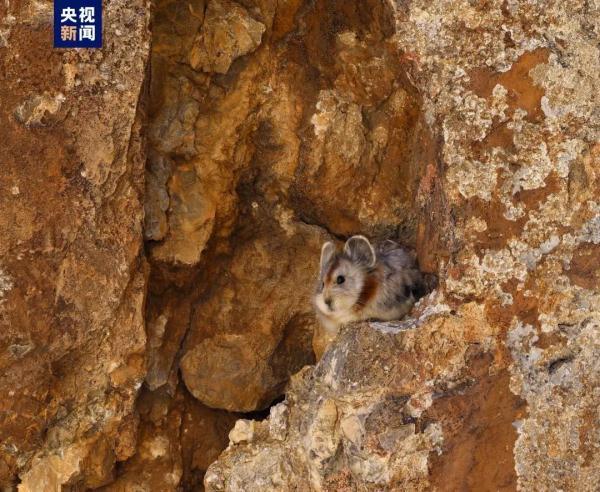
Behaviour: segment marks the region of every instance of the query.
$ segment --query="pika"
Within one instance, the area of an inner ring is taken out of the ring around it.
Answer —
[[[407,314],[417,299],[425,294],[425,285],[413,255],[393,241],[388,240],[374,247],[365,236],[355,235],[347,240],[342,251],[338,251],[333,242],[326,242],[321,250],[319,279],[314,297],[314,304],[317,315],[327,338],[331,340],[336,334],[341,325],[351,322],[370,319],[384,321],[399,319]]]

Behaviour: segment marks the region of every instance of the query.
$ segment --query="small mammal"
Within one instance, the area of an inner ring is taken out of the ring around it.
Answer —
[[[314,304],[318,318],[329,339],[335,336],[340,326],[350,322],[370,319],[385,321],[399,319],[410,310],[416,299],[425,294],[425,285],[421,274],[412,255],[393,241],[388,240],[374,247],[365,236],[355,235],[348,239],[342,251],[338,251],[333,242],[326,242],[321,249],[319,280],[314,298]]]

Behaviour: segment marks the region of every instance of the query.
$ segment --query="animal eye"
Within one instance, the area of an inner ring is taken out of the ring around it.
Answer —
[[[339,275],[336,279],[336,283],[339,284],[343,284],[345,281],[345,277],[341,275]]]

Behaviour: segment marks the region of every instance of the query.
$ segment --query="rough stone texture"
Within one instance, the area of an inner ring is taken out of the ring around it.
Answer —
[[[445,268],[446,293],[458,301],[477,298],[485,307],[489,322],[509,333],[501,338],[512,354],[510,388],[528,403],[527,417],[515,423],[519,433],[514,449],[518,486],[523,489],[597,490],[600,486],[599,411],[599,285],[577,281],[577,276],[594,276],[599,264],[579,263],[581,252],[598,243],[598,175],[598,51],[599,8],[581,2],[539,2],[469,5],[413,2],[398,14],[399,42],[414,52],[413,79],[424,95],[424,110],[429,120],[443,131],[442,159],[446,167],[444,186],[455,216],[454,232],[460,251]]]
[[[194,396],[209,407],[246,412],[265,408],[282,393],[291,374],[314,361],[311,339],[316,328],[310,301],[322,242],[328,238],[357,232],[396,236],[413,245],[417,233],[416,186],[423,169],[419,159],[430,152],[420,150],[429,137],[419,113],[419,98],[404,76],[391,35],[394,19],[379,0],[363,5],[284,4],[208,1],[185,4],[164,0],[157,3],[154,24],[149,110],[149,135],[145,235],[152,269],[147,314],[150,342],[148,383],[152,389],[165,385],[178,366],[186,386]]]
[[[251,17],[246,9],[237,3],[224,0],[214,0],[209,2],[205,12],[204,22],[194,42],[190,56],[190,65],[195,69],[200,69],[205,72],[227,73],[233,60],[254,50],[259,46],[265,26]]]
[[[55,51],[49,46],[51,1],[24,0],[0,3],[0,203],[0,485],[11,490],[20,478],[20,490],[201,490],[203,478],[207,490],[600,490],[600,269],[600,191],[598,7],[585,1],[297,0],[159,0],[154,4],[152,51],[148,51],[149,4],[106,1],[104,51]],[[349,326],[316,366],[300,369],[314,360],[310,340],[316,328],[309,301],[322,240],[342,239],[353,233],[395,238],[417,249],[421,269],[439,276],[439,287],[403,322]],[[264,414],[231,414],[267,408],[285,392],[285,400]],[[137,107],[145,74],[149,85]]]
[[[455,490],[465,488],[492,490],[598,490],[600,486],[600,290],[597,282],[600,212],[598,83],[600,14],[596,5],[584,2],[443,2],[423,0],[385,3],[397,22],[389,33],[406,74],[421,97],[421,111],[437,148],[421,161],[425,169],[418,184],[417,210],[429,216],[417,226],[416,246],[423,266],[431,270],[437,256],[440,286],[405,323],[350,326],[314,369],[303,370],[294,380],[286,398],[267,421],[251,426],[237,424],[227,450],[206,474],[206,490]],[[334,126],[360,136],[343,146],[338,137],[334,148],[343,150],[346,164],[362,151],[357,112],[349,104]],[[339,103],[323,91],[311,121],[316,122]]]
[[[351,326],[344,331],[315,368],[306,368],[294,377],[285,401],[272,408],[270,418],[260,423],[239,421],[230,434],[230,445],[217,462],[210,467],[205,479],[206,490],[430,490],[435,486],[448,490],[460,489],[468,483],[479,484],[484,480],[486,490],[512,490],[515,484],[512,444],[517,436],[512,422],[522,411],[523,403],[508,390],[508,370],[494,359],[502,360],[503,349],[497,342],[497,332],[486,321],[483,307],[473,303],[465,304],[455,313],[434,294],[420,303],[415,319],[397,323],[375,323]],[[486,444],[487,438],[493,438],[495,442]]]
[[[269,218],[248,222],[249,237],[237,237],[241,245],[236,248],[226,276],[215,278],[200,307],[196,310],[185,345],[186,349],[181,362],[182,376],[188,388],[199,400],[212,407],[236,411],[250,411],[266,407],[282,393],[289,376],[314,360],[311,351],[312,329],[315,323],[309,293],[314,281],[315,270],[314,259],[320,248],[320,236],[310,227],[290,226],[288,234],[281,232],[279,224],[261,230]]]
[[[153,392],[143,390],[136,405],[140,415],[140,424],[136,454],[121,466],[116,480],[100,490],[104,492],[159,491],[201,490],[205,471],[226,445],[228,433],[238,415],[209,409],[190,396],[184,388],[178,388],[173,395],[162,388]]]
[[[12,490],[20,475],[20,491],[60,490],[64,484],[92,489],[112,480],[115,460],[128,458],[135,451],[135,436],[123,431],[131,421],[135,398],[144,377],[145,330],[143,308],[147,271],[142,253],[142,209],[144,146],[140,131],[143,117],[138,105],[149,49],[149,4],[144,1],[105,1],[105,48],[101,51],[53,50],[51,43],[52,2],[1,2],[0,7],[0,88],[0,288],[0,489]]]

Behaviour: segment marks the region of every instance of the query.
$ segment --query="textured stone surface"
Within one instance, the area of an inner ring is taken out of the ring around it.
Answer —
[[[381,2],[369,2],[369,13],[361,6],[288,4],[281,8],[268,2],[239,4],[215,1],[185,5],[165,0],[158,3],[155,20],[149,110],[149,155],[146,185],[146,239],[152,270],[147,313],[150,332],[149,373],[147,381],[152,389],[168,383],[169,372],[178,368],[189,391],[206,405],[231,411],[251,411],[265,408],[282,393],[290,375],[314,360],[311,338],[316,326],[310,302],[321,243],[333,234],[377,233],[395,237],[402,231],[402,241],[413,244],[417,234],[416,187],[423,170],[419,157],[428,154],[420,146],[429,138],[419,112],[419,97],[404,77],[392,37],[394,17]],[[339,7],[345,15],[334,14]]]
[[[224,0],[214,0],[209,2],[205,14],[204,22],[195,40],[190,55],[190,65],[195,69],[200,69],[205,72],[227,73],[232,63],[235,59],[256,49],[259,45],[265,28],[264,24],[253,19],[245,8],[237,3]]]
[[[470,481],[477,483],[470,475],[475,471],[489,490],[509,490],[515,486],[514,465],[511,446],[517,434],[512,423],[522,411],[523,403],[509,391],[508,371],[502,362],[503,347],[497,341],[497,332],[488,324],[482,307],[472,302],[453,312],[439,297],[432,295],[419,303],[415,319],[397,323],[375,323],[350,326],[339,337],[316,367],[303,370],[294,377],[285,401],[272,408],[270,418],[259,423],[239,421],[230,435],[230,445],[208,472],[205,479],[206,490],[318,490],[430,490],[435,486],[448,487],[451,479],[458,489]],[[497,438],[493,446],[482,443],[483,433]]]
[[[599,449],[591,443],[598,440],[599,373],[598,368],[599,307],[598,286],[577,281],[578,275],[593,276],[598,266],[576,260],[597,241],[598,206],[592,195],[598,196],[599,184],[595,168],[598,164],[598,9],[580,2],[472,5],[413,4],[399,15],[399,42],[414,52],[413,80],[423,90],[425,110],[444,132],[442,155],[447,168],[445,190],[457,218],[454,232],[460,251],[447,266],[445,286],[449,296],[459,300],[476,298],[485,306],[490,322],[509,333],[501,338],[511,352],[511,390],[528,402],[527,416],[515,423],[519,433],[514,449],[518,486],[526,490],[533,488],[576,490],[593,490],[599,488]]]
[[[112,1],[105,3],[105,48],[101,51],[54,50],[51,45],[51,2],[3,2],[0,8],[0,196],[0,462],[0,488],[11,490],[20,475],[19,491],[60,490],[63,483],[92,489],[112,480],[115,460],[128,458],[135,450],[135,437],[122,431],[132,414],[135,398],[144,377],[145,334],[143,312],[147,273],[141,237],[144,154],[141,130],[143,114],[137,109],[149,50],[149,5],[142,1]]]
[[[277,415],[254,428],[250,439],[233,438],[219,461],[210,468],[205,481],[208,490],[275,490],[301,488],[320,490],[408,490],[478,488],[494,490],[596,490],[599,486],[599,344],[600,336],[598,264],[591,261],[598,252],[598,63],[598,8],[583,2],[452,2],[411,1],[388,3],[397,19],[391,35],[406,75],[422,97],[421,111],[438,147],[426,158],[416,200],[430,219],[417,226],[417,248],[423,265],[430,269],[438,255],[440,287],[436,296],[428,298],[396,334],[395,325],[375,324],[350,327],[314,369],[305,370],[296,378]],[[349,105],[335,127],[352,129],[351,146],[335,142],[350,164],[363,147],[355,110]],[[335,113],[338,102],[323,92],[311,121],[319,122],[322,114]]]
[[[183,388],[179,388],[172,394],[162,388],[153,392],[143,390],[136,405],[140,415],[140,421],[136,454],[120,466],[118,475],[114,481],[101,489],[105,492],[152,491],[202,490],[202,482],[205,470],[218,456],[227,443],[227,435],[237,416],[233,414],[209,409],[198,402]]]
[[[288,234],[281,231],[279,223],[267,228],[261,225],[269,222],[267,217],[260,217],[257,221],[248,221],[249,238],[240,238],[241,245],[236,248],[226,276],[216,276],[201,305],[194,314],[181,363],[182,376],[188,388],[199,400],[212,407],[236,411],[250,411],[266,407],[281,393],[290,375],[313,361],[311,339],[315,322],[311,306],[310,295],[317,266],[314,261],[320,250],[320,235],[312,227],[288,225]]]
[[[150,12],[146,2],[105,1],[105,48],[101,51],[55,51],[50,48],[51,1],[0,2],[0,231],[0,487],[27,490],[201,490],[203,479],[208,490],[600,490],[600,312],[600,233],[598,8],[591,2],[378,0],[271,1],[267,0],[160,0],[154,3],[151,53],[147,28]],[[356,233],[397,238],[416,249],[422,270],[438,274],[440,286],[403,322],[349,326],[316,366],[300,369],[312,361],[311,336],[316,327],[309,303],[321,241]],[[239,415],[277,402],[289,384],[285,400],[265,411]]]

